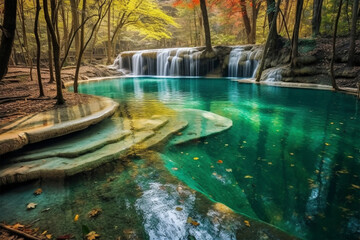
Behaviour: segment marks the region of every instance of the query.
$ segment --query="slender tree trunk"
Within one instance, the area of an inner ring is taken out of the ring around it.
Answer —
[[[78,9],[78,4],[79,4],[78,0],[70,0],[71,9],[72,19],[72,27],[74,30],[74,32],[76,28],[77,30],[79,26]],[[80,41],[79,34],[77,31],[75,34],[75,56],[77,57],[80,51]]]
[[[204,0],[200,0],[200,5],[203,18],[203,22],[205,35],[206,51],[208,52],[212,52],[213,51],[211,43],[211,39],[210,28],[209,23],[207,10],[206,5],[206,1]]]
[[[193,16],[195,35],[195,46],[198,46],[198,33],[197,26],[196,15],[196,11],[194,7],[193,12]]]
[[[47,27],[49,30],[51,38],[53,50],[53,55],[55,71],[56,86],[57,92],[57,104],[63,104],[65,103],[65,99],[63,98],[62,89],[61,75],[60,62],[60,49],[59,45],[54,28],[54,24],[51,21],[49,14],[48,8],[48,4],[47,0],[43,0],[43,5],[45,18],[47,25]],[[52,2],[51,7],[55,6],[55,0],[49,0]],[[55,13],[54,9],[52,9],[52,12]]]
[[[343,0],[340,0],[340,1],[336,18],[335,23],[333,35],[332,52],[332,57],[330,65],[330,70],[331,80],[332,86],[334,90],[339,90],[339,89],[336,82],[334,70],[334,64],[336,52],[336,41],[338,24],[341,12]]]
[[[298,41],[300,25],[302,13],[303,5],[303,0],[297,0],[296,12],[294,29],[293,31],[292,44],[291,63],[291,67],[295,67],[296,63],[296,58],[298,54]]]
[[[33,81],[32,71],[33,67],[32,56],[31,56],[28,44],[26,30],[26,26],[25,22],[26,22],[24,11],[24,0],[21,0],[19,6],[19,16],[21,25],[23,40],[23,42],[26,54],[27,63],[30,69],[30,80]]]
[[[82,12],[81,17],[81,23],[80,42],[80,50],[79,54],[77,58],[77,62],[75,74],[74,81],[74,92],[77,93],[78,93],[78,80],[82,55],[84,51],[84,37],[85,23],[84,25],[86,14],[86,0],[83,0]]]
[[[42,86],[41,73],[40,63],[41,55],[41,49],[40,40],[38,32],[38,22],[40,10],[40,0],[36,0],[36,11],[34,27],[34,32],[36,41],[37,49],[36,63],[37,65],[37,76],[39,88],[39,95],[40,97],[44,96],[43,85]]]
[[[277,30],[277,20],[278,10],[274,0],[267,0],[267,7],[269,24],[269,33],[271,33],[268,38],[270,41],[269,46],[270,52],[275,52],[277,47],[276,48],[278,38],[279,38]],[[275,17],[275,25],[272,25],[273,20]],[[275,28],[274,29],[273,31],[270,31],[271,28]]]
[[[54,83],[55,81],[53,67],[53,53],[51,38],[50,33],[48,27],[47,30],[47,34],[48,50],[48,59],[49,75],[49,83]]]
[[[245,29],[247,37],[247,41],[250,45],[251,44],[253,43],[250,34],[251,36],[251,29],[250,20],[247,13],[246,3],[245,0],[240,0],[241,13],[245,27]]]
[[[312,33],[313,37],[317,37],[318,36],[320,32],[321,20],[322,19],[321,14],[323,2],[323,0],[314,0],[313,3],[313,8],[312,25]]]
[[[14,39],[15,35],[16,23],[16,17],[17,1],[11,0],[5,0],[4,5],[4,13],[3,24],[1,30],[2,30],[2,34],[0,48],[0,80],[4,77],[7,72],[8,68],[8,64],[12,49]]]
[[[68,47],[69,43],[68,41],[69,35],[68,25],[66,19],[65,12],[64,1],[62,0],[60,0],[61,14],[61,16],[63,24],[63,43],[64,50],[65,52]]]
[[[285,0],[284,14],[283,19],[286,19],[288,12],[290,0]],[[280,27],[279,32],[281,32],[283,28],[285,22],[283,21],[282,20]]]
[[[265,60],[267,56],[268,51],[270,47],[270,42],[274,39],[271,39],[274,34],[276,34],[276,21],[280,6],[281,2],[281,0],[278,0],[277,4],[276,5],[274,15],[273,14],[271,25],[267,39],[263,52],[261,60],[261,63],[256,74],[256,82],[260,82],[261,77],[263,70],[265,66]]]
[[[111,60],[112,50],[111,52],[112,48],[111,50],[112,47],[111,42],[111,11],[109,8],[108,15],[107,32],[108,41],[107,42],[107,64],[111,64],[112,61]]]
[[[350,36],[350,43],[348,61],[348,66],[350,67],[354,66],[354,59],[356,48],[355,50],[356,32],[356,27],[358,18],[357,14],[359,7],[359,0],[354,0],[353,3],[352,16],[352,20]]]

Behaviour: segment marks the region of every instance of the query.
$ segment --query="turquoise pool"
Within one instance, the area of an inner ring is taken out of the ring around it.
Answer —
[[[90,82],[79,86],[79,92],[113,98],[120,103],[120,108],[125,109],[128,115],[150,115],[153,107],[175,109],[199,109],[212,112],[233,120],[233,126],[224,132],[178,145],[165,145],[160,152],[160,161],[145,159],[134,160],[109,169],[98,170],[95,176],[83,176],[60,183],[43,183],[44,194],[41,201],[50,202],[55,210],[46,214],[48,220],[42,223],[60,234],[69,231],[80,231],[80,224],[69,227],[68,220],[54,218],[59,212],[64,211],[68,219],[96,205],[102,208],[101,231],[111,237],[116,236],[117,229],[121,229],[123,237],[136,235],[139,239],[167,239],[171,235],[178,239],[235,239],[238,235],[231,232],[216,232],[211,224],[200,224],[205,227],[200,231],[192,231],[180,223],[174,231],[169,224],[161,225],[162,218],[167,219],[169,215],[154,214],[156,205],[163,208],[172,208],[180,202],[174,195],[180,185],[187,197],[181,204],[195,206],[192,211],[206,218],[201,209],[214,202],[222,203],[234,210],[237,214],[265,222],[303,239],[358,239],[360,235],[360,125],[359,102],[353,96],[326,91],[303,89],[283,88],[250,84],[240,84],[227,79],[134,77]],[[23,214],[10,211],[22,202],[18,198],[31,193],[35,184],[5,192],[0,198],[4,215],[0,219],[10,221]],[[109,229],[104,225],[112,221],[122,222]],[[97,222],[87,221],[88,226],[99,226]],[[37,213],[31,213],[28,220],[38,217]],[[175,211],[172,226],[178,223]],[[159,187],[168,193],[158,192]],[[234,218],[231,227],[237,224]],[[117,176],[115,181],[108,179]],[[146,198],[147,194],[154,198]]]

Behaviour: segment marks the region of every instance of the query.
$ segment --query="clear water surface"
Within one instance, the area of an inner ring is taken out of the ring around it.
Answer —
[[[174,109],[192,108],[206,110],[231,119],[234,125],[227,131],[205,138],[179,145],[167,146],[161,153],[161,162],[157,164],[167,167],[158,173],[151,170],[155,166],[143,160],[134,161],[121,176],[121,187],[111,190],[117,197],[109,200],[119,203],[126,224],[138,229],[138,222],[145,222],[144,235],[149,234],[151,239],[151,231],[146,231],[146,211],[151,211],[143,207],[140,220],[129,216],[137,216],[135,210],[126,206],[150,206],[146,202],[145,193],[137,194],[138,185],[146,185],[147,193],[156,195],[159,205],[166,208],[174,200],[155,192],[150,192],[157,187],[146,179],[155,174],[157,178],[170,173],[185,184],[212,201],[223,203],[238,213],[266,222],[300,238],[309,239],[358,239],[360,235],[360,125],[359,102],[353,96],[326,91],[240,84],[227,79],[134,77],[92,82],[80,85],[79,89],[81,93],[110,97],[120,102],[120,107],[131,106],[131,112],[141,115],[148,105],[150,113],[154,104]],[[72,208],[72,212],[81,211],[81,204],[86,204],[86,198],[96,199],[95,202],[108,201],[103,185],[112,184],[103,180],[101,189],[94,186],[94,192],[89,193],[79,189],[90,188],[95,180],[82,179],[77,185],[69,183],[62,191],[71,192],[65,200]],[[135,184],[128,179],[135,179],[133,172],[144,172]],[[131,195],[129,202],[120,202],[121,195]],[[14,199],[21,190],[10,193]],[[197,201],[190,197],[188,201]],[[79,203],[73,203],[74,197]],[[116,209],[113,214],[120,214]],[[64,210],[66,204],[62,203]]]

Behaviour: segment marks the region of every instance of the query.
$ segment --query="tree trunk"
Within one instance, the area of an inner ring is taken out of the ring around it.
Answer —
[[[350,36],[350,43],[348,61],[348,66],[350,67],[354,66],[354,59],[356,48],[355,50],[356,32],[356,27],[358,18],[357,14],[359,6],[359,0],[354,0],[353,3],[352,16],[352,20]]]
[[[196,11],[194,7],[193,12],[193,18],[194,24],[195,36],[195,40],[194,38],[195,42],[195,47],[198,46],[198,35],[197,26],[196,15]]]
[[[334,90],[339,90],[339,89],[336,82],[334,70],[334,64],[336,52],[336,41],[338,24],[341,12],[341,11],[343,0],[340,0],[339,6],[335,22],[334,30],[333,34],[332,53],[332,57],[330,65],[330,70],[331,80],[332,86]]]
[[[267,7],[269,26],[269,33],[271,33],[272,34],[268,36],[268,39],[270,39],[269,46],[270,51],[272,51],[276,52],[277,46],[276,48],[278,38],[279,38],[277,30],[277,17],[279,9],[277,7],[275,3],[275,0],[267,0]],[[275,22],[275,23],[276,24],[272,25],[274,19]],[[273,31],[270,31],[271,28],[274,28]]]
[[[61,72],[60,65],[60,49],[59,45],[54,28],[54,24],[51,21],[49,14],[48,8],[48,4],[47,0],[43,0],[43,5],[45,18],[47,25],[47,27],[49,30],[51,38],[53,51],[53,55],[55,71],[56,86],[57,92],[57,103],[55,104],[64,104],[65,102],[62,92]],[[51,6],[54,7],[55,5],[55,0],[49,0],[52,2]],[[52,12],[55,13],[54,9],[52,9]]]
[[[111,60],[112,51],[111,46],[112,48],[111,43],[111,11],[109,8],[108,15],[107,32],[108,41],[107,42],[107,64],[111,64],[112,61]]]
[[[303,5],[303,0],[297,0],[296,12],[294,29],[293,31],[292,44],[291,63],[291,67],[295,67],[296,63],[296,58],[298,54],[298,41],[300,25],[302,13]]]
[[[40,0],[36,0],[36,11],[34,27],[34,32],[36,41],[37,49],[36,63],[37,65],[37,76],[39,88],[39,95],[40,97],[44,96],[43,85],[42,86],[41,73],[40,65],[41,53],[41,49],[40,40],[38,32],[38,22],[40,10]]]
[[[28,44],[26,31],[26,27],[25,23],[26,21],[24,11],[24,0],[21,0],[19,6],[19,16],[21,25],[23,40],[23,42],[26,54],[27,64],[30,68],[30,80],[33,81],[32,71],[33,67],[32,56],[31,56]]]
[[[49,83],[54,83],[55,81],[53,67],[53,56],[52,52],[53,52],[52,46],[50,33],[48,27],[47,30],[47,34],[48,50],[48,59],[49,75]]]
[[[68,25],[66,20],[65,13],[64,1],[62,0],[60,0],[61,10],[61,14],[63,25],[63,43],[64,51],[66,52],[67,49],[69,44],[68,40],[69,36],[69,34]]]
[[[79,4],[78,0],[70,0],[71,9],[72,19],[72,27],[74,30],[78,29],[79,25],[78,12],[78,4]],[[75,56],[79,56],[78,55],[80,51],[80,40],[78,32],[76,32],[75,35]]]
[[[203,18],[203,22],[205,35],[206,51],[207,52],[211,52],[213,51],[211,43],[211,39],[209,23],[207,11],[206,5],[206,1],[204,0],[200,0],[200,5]]]
[[[240,0],[240,3],[241,13],[245,27],[245,29],[247,37],[247,41],[250,45],[251,44],[253,43],[250,34],[251,36],[251,29],[250,20],[247,13],[246,3],[245,0]]]
[[[267,56],[267,53],[270,47],[270,43],[272,40],[272,36],[276,34],[276,21],[280,6],[281,2],[281,0],[278,0],[273,17],[272,16],[272,21],[270,25],[271,25],[267,39],[263,52],[260,66],[256,74],[256,82],[260,82],[260,80],[263,70],[265,66],[265,60]]]
[[[317,37],[318,36],[320,32],[321,20],[322,19],[321,14],[323,2],[323,0],[314,0],[313,4],[313,8],[312,25],[312,33],[313,37]]]
[[[8,68],[8,64],[12,49],[15,34],[16,24],[16,17],[17,1],[11,0],[5,0],[4,5],[4,15],[2,29],[2,34],[0,48],[0,80],[4,77],[7,72]]]
[[[81,17],[81,24],[80,41],[80,51],[78,56],[77,57],[77,62],[75,74],[74,81],[74,92],[77,93],[78,93],[78,79],[79,75],[80,67],[82,56],[84,49],[84,37],[85,23],[84,25],[86,14],[86,0],[83,0],[82,12]]]
[[[284,15],[283,18],[285,20],[287,16],[289,7],[290,0],[285,0],[284,14],[282,15]],[[281,34],[282,28],[283,30],[284,24],[285,22],[283,21],[282,20],[279,31]]]

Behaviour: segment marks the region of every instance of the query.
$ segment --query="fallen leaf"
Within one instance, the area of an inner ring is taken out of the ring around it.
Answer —
[[[249,179],[253,178],[253,176],[247,175],[243,178]]]
[[[27,205],[27,209],[32,209],[36,208],[36,205],[38,204],[34,203],[30,203]]]
[[[355,157],[351,156],[347,156],[347,158],[350,158],[351,159]]]
[[[194,157],[193,160],[199,160],[199,158],[198,157]]]
[[[47,239],[51,239],[52,237],[52,235],[51,234],[47,234],[46,237]]]
[[[228,171],[226,172],[232,172],[232,170],[233,169],[229,168],[224,170]]]
[[[226,147],[230,145],[228,144],[223,145]]]
[[[200,223],[196,221],[192,221],[191,224],[194,226],[199,226],[200,224]]]
[[[190,223],[194,220],[190,217],[187,218],[187,223]]]
[[[44,235],[47,233],[47,230],[46,230],[41,234]]]
[[[175,167],[173,168],[172,169],[172,170],[177,171],[179,169]]]
[[[268,165],[272,165],[272,162],[268,162]]]
[[[75,223],[77,220],[78,222],[79,216],[77,213],[74,218]]]
[[[291,156],[295,155],[293,154],[295,153],[290,153]]]
[[[20,229],[24,228],[24,225],[22,225],[18,223],[14,224],[16,225],[11,226],[11,228],[16,229]]]
[[[90,232],[86,235],[86,239],[89,240],[94,240],[99,237],[101,236],[94,231],[92,231]]]
[[[43,189],[39,188],[38,189],[34,191],[34,195],[38,195],[42,194],[42,190]]]
[[[360,186],[353,184],[351,184],[352,187],[356,189],[360,189]]]
[[[184,209],[180,207],[176,207],[177,212],[178,211],[182,211]]]
[[[250,227],[251,226],[249,221],[245,220],[244,221],[245,225],[248,227]]]
[[[222,164],[224,162],[222,160],[218,160],[217,163]]]
[[[103,210],[99,208],[95,208],[91,210],[88,214],[89,217],[94,218],[92,217],[97,217],[102,211]]]
[[[291,168],[292,167],[296,166],[294,164],[290,164]]]
[[[326,146],[330,146],[330,144],[329,143],[325,143]]]

